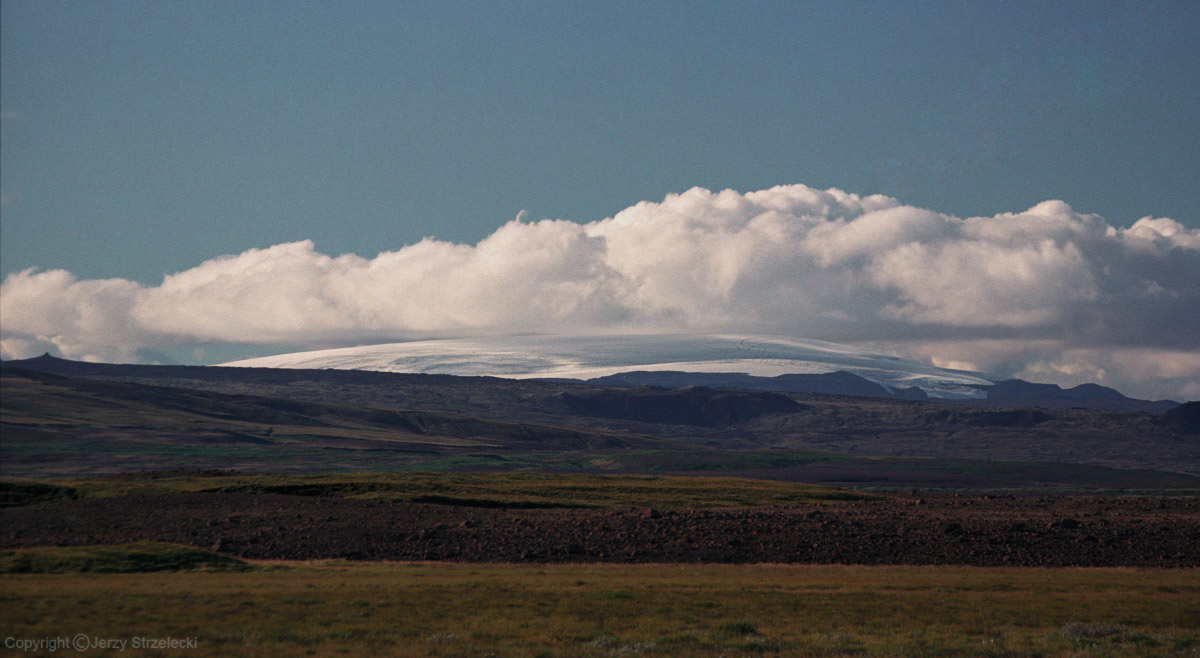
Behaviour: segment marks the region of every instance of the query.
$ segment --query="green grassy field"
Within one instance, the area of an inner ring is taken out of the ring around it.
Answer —
[[[667,565],[485,565],[322,562],[272,565],[246,572],[11,574],[0,576],[4,613],[0,635],[23,638],[85,634],[102,638],[196,637],[196,648],[172,652],[140,651],[136,655],[225,656],[695,656],[1194,656],[1200,653],[1200,570],[926,568],[911,567]],[[120,652],[91,651],[88,656],[116,655]]]
[[[878,495],[820,486],[744,478],[614,475],[509,473],[359,473],[318,475],[237,475],[166,474],[151,476],[119,476],[61,480],[51,484],[0,481],[0,505],[10,498],[13,504],[68,497],[91,498],[126,495],[195,492],[268,493],[365,498],[381,498],[420,502],[436,502],[488,506],[531,507],[648,507],[683,508],[782,505],[821,500],[867,500]]]
[[[118,546],[42,547],[0,551],[0,574],[29,573],[139,573],[163,571],[202,570],[225,571],[246,571],[261,568],[241,560],[209,551],[186,546],[156,542],[140,542]]]

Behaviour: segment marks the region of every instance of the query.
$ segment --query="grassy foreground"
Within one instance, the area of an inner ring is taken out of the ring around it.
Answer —
[[[488,565],[319,562],[234,573],[45,574],[0,576],[4,612],[0,635],[22,638],[87,634],[103,638],[156,637],[197,638],[196,647],[172,651],[139,650],[135,655],[234,656],[751,656],[1192,656],[1200,654],[1200,570],[926,568],[908,567],[668,565]],[[83,655],[120,655],[96,649]]]

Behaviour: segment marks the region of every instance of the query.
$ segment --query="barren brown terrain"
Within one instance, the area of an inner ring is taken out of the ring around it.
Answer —
[[[470,562],[783,563],[957,565],[1200,567],[1200,500],[1193,498],[1143,498],[969,495],[919,493],[890,495],[875,500],[818,502],[790,506],[707,509],[507,509],[363,499],[265,494],[211,493],[176,493],[55,501],[0,510],[0,547],[92,545],[154,540],[211,548],[226,554],[257,559],[441,560]]]

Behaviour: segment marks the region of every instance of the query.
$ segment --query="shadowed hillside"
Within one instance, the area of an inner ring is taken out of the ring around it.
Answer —
[[[655,387],[638,387],[624,390],[603,389],[559,393],[558,400],[574,415],[621,419],[651,423],[716,427],[736,424],[771,414],[792,413],[801,410],[802,406],[789,397],[776,393],[734,390],[715,390],[704,387],[690,387],[679,389],[666,389]]]
[[[46,476],[180,468],[235,468],[277,472],[340,472],[358,470],[513,470],[729,474],[859,486],[923,486],[993,488],[1058,486],[1133,489],[1194,486],[1186,473],[1200,473],[1200,440],[1153,414],[1070,409],[980,408],[926,401],[703,388],[599,387],[572,383],[366,372],[110,365],[39,359],[40,364],[91,373],[90,378],[62,377],[4,366],[2,470],[8,476]]]
[[[57,463],[70,472],[109,471],[129,468],[180,467],[175,457],[189,455],[209,467],[231,466],[285,470],[318,469],[347,459],[369,461],[382,456],[455,454],[464,450],[513,449],[539,451],[618,449],[665,449],[680,446],[675,441],[603,431],[483,419],[443,412],[377,409],[60,376],[6,367],[0,380],[0,425],[3,429],[5,469]]]
[[[1191,435],[1159,422],[1159,414],[1066,408],[995,408],[934,401],[781,392],[800,406],[788,413],[771,413],[728,424],[708,426],[662,422],[679,418],[614,416],[611,405],[637,406],[632,400],[642,395],[626,387],[600,387],[579,383],[362,371],[97,364],[42,357],[8,364],[92,378],[320,403],[394,410],[425,410],[510,422],[546,424],[667,438],[715,449],[777,448],[865,457],[881,457],[1064,462],[1200,473],[1200,443]],[[605,409],[566,404],[568,397],[610,399]]]

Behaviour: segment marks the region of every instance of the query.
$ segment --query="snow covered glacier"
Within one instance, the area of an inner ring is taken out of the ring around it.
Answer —
[[[732,335],[673,335],[616,335],[570,336],[536,335],[425,340],[291,353],[229,362],[221,365],[241,367],[371,370],[391,372],[494,376],[512,378],[557,378],[588,379],[633,371],[672,371],[714,373],[741,373],[763,377],[791,374],[819,374],[844,370],[892,389],[918,386],[931,397],[948,398],[985,397],[979,386],[990,386],[994,380],[982,374],[952,370],[828,342],[772,337]]]

